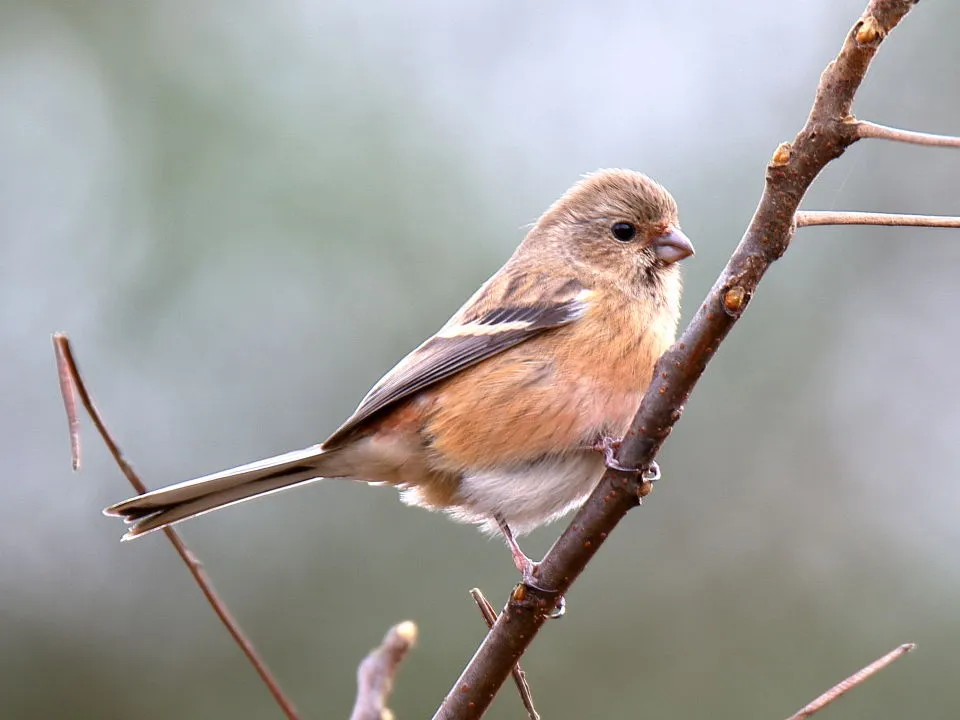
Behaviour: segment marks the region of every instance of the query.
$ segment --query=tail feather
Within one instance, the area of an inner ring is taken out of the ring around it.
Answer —
[[[330,462],[338,453],[325,451],[317,445],[223,471],[149,492],[113,505],[104,510],[105,515],[122,517],[131,526],[122,540],[129,540],[184,520],[242,501],[326,477],[337,477],[337,463]]]

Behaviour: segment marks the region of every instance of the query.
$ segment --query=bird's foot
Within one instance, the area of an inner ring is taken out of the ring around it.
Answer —
[[[602,436],[589,448],[602,453],[607,467],[617,471],[639,475],[643,483],[653,483],[660,479],[661,473],[658,464],[654,461],[644,468],[630,467],[620,463],[615,456],[622,444],[622,439],[617,439],[607,436]]]
[[[556,595],[555,606],[549,614],[549,618],[560,618],[565,612],[565,601],[562,595],[557,595],[556,591],[546,588],[539,584],[539,578],[538,574],[540,563],[533,561],[520,548],[511,530],[503,518],[498,516],[496,519],[510,549],[515,566],[521,574],[523,586],[536,590],[547,595]]]

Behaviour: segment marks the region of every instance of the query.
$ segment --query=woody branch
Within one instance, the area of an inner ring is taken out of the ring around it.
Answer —
[[[780,144],[766,170],[766,181],[760,202],[743,238],[688,327],[657,364],[652,382],[616,458],[623,467],[648,467],[680,416],[687,398],[726,335],[745,310],[766,270],[785,253],[798,225],[826,224],[825,216],[796,214],[804,195],[823,168],[861,138],[878,138],[924,145],[959,147],[959,139],[898,130],[853,119],[853,99],[881,43],[911,9],[916,0],[872,0],[846,37],[839,53],[822,74],[807,122],[791,142]],[[481,717],[509,674],[544,623],[558,596],[566,592],[619,522],[649,490],[637,476],[608,469],[590,497],[544,558],[539,570],[539,587],[517,586],[503,612],[438,709],[434,720],[468,720]],[[867,216],[860,214],[861,224],[866,224]]]

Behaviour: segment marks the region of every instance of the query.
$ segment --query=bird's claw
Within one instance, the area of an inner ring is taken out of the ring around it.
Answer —
[[[653,483],[660,479],[661,475],[660,468],[654,460],[646,468],[629,467],[620,463],[615,456],[623,441],[604,436],[597,441],[593,449],[600,450],[603,454],[605,463],[608,468],[621,472],[639,475],[643,483]]]
[[[558,619],[564,616],[566,609],[566,604],[564,596],[560,595],[558,598],[552,611],[548,614],[548,618],[553,619]]]
[[[538,572],[540,564],[532,560],[522,552],[513,534],[505,520],[499,515],[496,519],[511,551],[515,566],[521,572],[522,584],[515,589],[514,597],[518,602],[522,602],[526,595],[525,588],[530,588],[548,596],[556,596],[555,605],[547,617],[554,618],[560,618],[565,612],[565,601],[562,595],[558,595],[556,591],[546,588],[539,584]]]
[[[563,595],[559,595],[556,591],[544,587],[538,583],[535,570],[539,567],[539,563],[531,563],[531,567],[522,573],[522,582],[516,586],[512,595],[512,601],[521,605],[528,605],[528,590],[534,590],[548,598],[553,597],[553,605],[547,614],[548,619],[556,619],[562,617],[566,611],[566,603]],[[534,602],[539,608],[545,608],[546,602],[538,598]]]
[[[657,462],[655,461],[651,461],[650,465],[640,473],[642,482],[647,483],[653,483],[661,479],[661,471]]]
[[[535,590],[546,595],[556,595],[556,591],[544,587],[539,583],[538,572],[540,563],[535,562],[524,556],[525,563],[521,569],[522,579],[522,586]],[[555,606],[547,616],[553,619],[561,617],[565,614],[566,606],[564,596],[558,595],[555,602]]]

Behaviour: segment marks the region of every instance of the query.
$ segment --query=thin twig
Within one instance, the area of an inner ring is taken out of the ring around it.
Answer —
[[[371,651],[360,664],[357,673],[358,692],[350,720],[393,720],[394,714],[385,706],[393,690],[394,680],[403,659],[416,642],[417,634],[417,626],[411,621],[404,621],[394,626],[388,631],[380,645]]]
[[[882,669],[886,667],[904,655],[916,648],[915,643],[906,643],[896,648],[839,683],[790,717],[788,720],[805,720],[831,703]]]
[[[727,334],[745,310],[767,269],[787,250],[795,228],[794,216],[808,188],[824,167],[858,139],[855,124],[850,122],[854,97],[880,45],[913,6],[916,0],[872,0],[848,34],[839,53],[823,72],[807,122],[792,142],[780,144],[768,165],[762,198],[740,243],[679,341],[660,358],[640,407],[615,459],[621,467],[648,467],[676,423],[691,392]],[[607,472],[539,565],[537,586],[520,585],[433,717],[437,720],[474,720],[481,717],[513,668],[546,621],[550,613],[628,511],[639,504],[642,478],[611,469]]]
[[[198,558],[190,551],[176,530],[168,527],[163,530],[185,564],[210,605],[263,681],[288,720],[298,720],[299,716],[291,700],[287,697],[251,642],[246,636],[224,602],[215,591],[211,581]],[[55,333],[53,339],[61,389],[64,394],[64,402],[73,434],[76,415],[75,400],[71,393],[76,392],[113,458],[137,493],[142,494],[148,490],[129,463],[125,460],[119,447],[108,430],[87,389],[76,363],[68,337],[62,333]]]
[[[536,710],[533,702],[531,690],[521,666],[518,662],[512,669],[512,675],[522,702],[527,712],[529,720],[540,720],[540,715]],[[470,593],[481,612],[489,628],[492,628],[497,618],[497,613],[479,588],[472,588]]]
[[[797,227],[802,227],[832,225],[856,225],[901,226],[945,228],[960,228],[960,217],[954,216],[943,216],[844,211],[797,211],[796,216]]]
[[[81,451],[79,429],[79,420],[76,401],[77,397],[77,390],[70,364],[66,361],[69,354],[69,344],[65,335],[61,333],[55,333],[52,337],[54,346],[59,385],[68,422],[72,465],[74,471],[80,470],[81,460]]]
[[[856,121],[854,125],[856,129],[857,136],[864,139],[869,138],[880,139],[927,146],[960,148],[960,137],[904,130],[866,121]]]

